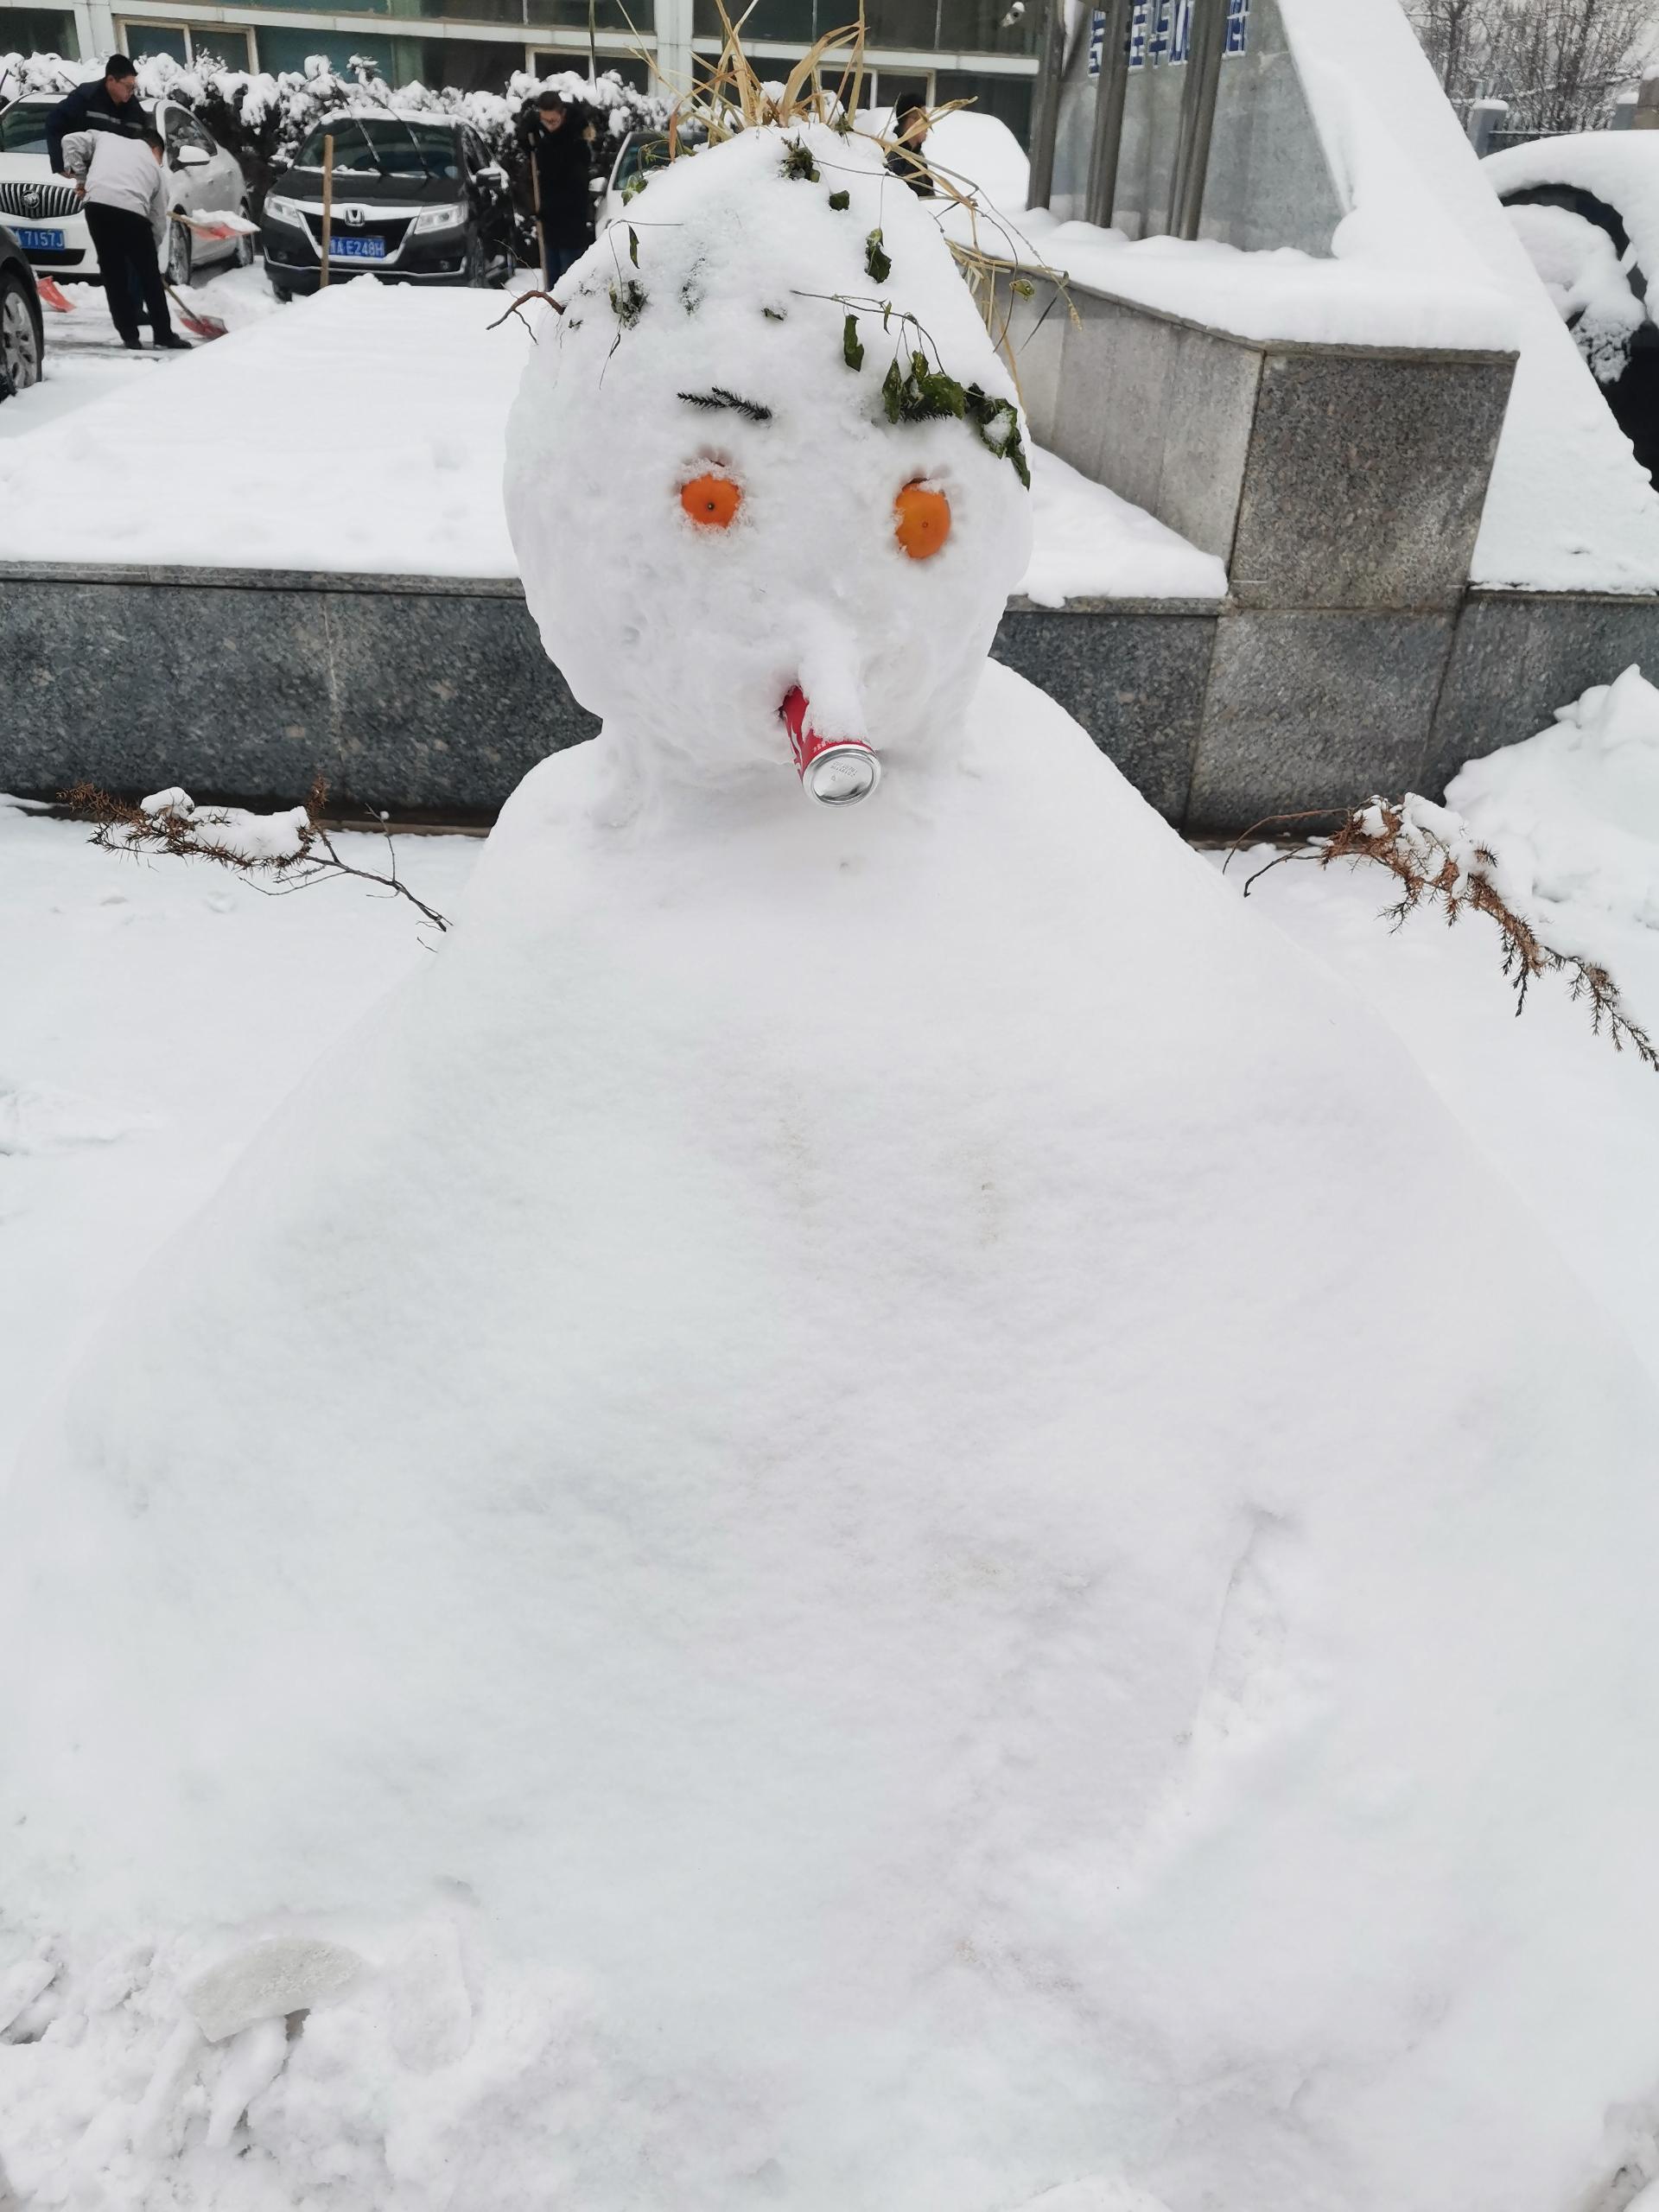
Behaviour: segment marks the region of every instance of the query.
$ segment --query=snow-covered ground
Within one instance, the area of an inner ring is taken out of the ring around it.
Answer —
[[[231,324],[231,335],[184,357],[120,352],[99,294],[77,287],[75,314],[49,318],[47,381],[0,410],[0,558],[498,577],[518,573],[500,499],[506,416],[533,337],[500,292],[388,287],[361,278],[280,311],[257,266],[196,287],[191,302]],[[1226,588],[1222,563],[1054,457],[1033,455],[1035,548],[1025,588],[1045,606],[1078,597],[1220,598]],[[68,494],[92,475],[99,486],[95,505]],[[191,497],[157,497],[159,486],[191,485]]]

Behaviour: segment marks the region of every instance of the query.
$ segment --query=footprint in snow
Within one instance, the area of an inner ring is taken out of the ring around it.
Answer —
[[[42,1084],[9,1082],[0,1077],[0,1157],[22,1156],[113,1143],[137,1129],[153,1125],[150,1118]]]

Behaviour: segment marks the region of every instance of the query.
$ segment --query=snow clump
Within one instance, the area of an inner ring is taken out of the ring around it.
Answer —
[[[1611,683],[1592,686],[1576,702],[1559,709],[1552,726],[1527,740],[1466,764],[1447,788],[1447,804],[1460,813],[1478,841],[1501,856],[1506,894],[1518,908],[1541,912],[1567,907],[1659,927],[1659,690],[1632,664]]]

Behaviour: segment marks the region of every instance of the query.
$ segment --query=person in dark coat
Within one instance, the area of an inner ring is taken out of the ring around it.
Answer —
[[[893,130],[894,143],[887,153],[887,169],[919,197],[938,197],[934,181],[921,150],[930,130],[930,118],[925,102],[914,97],[899,100],[895,111]]]
[[[557,92],[547,90],[539,96],[529,141],[529,156],[534,170],[536,201],[543,237],[544,283],[550,289],[585,250],[593,237],[592,197],[589,188],[589,144],[594,135]]]
[[[46,120],[47,152],[52,170],[65,175],[63,141],[69,135],[87,130],[110,130],[135,138],[141,138],[149,124],[137,101],[137,70],[132,60],[118,53],[109,57],[102,80],[77,86],[52,111]]]

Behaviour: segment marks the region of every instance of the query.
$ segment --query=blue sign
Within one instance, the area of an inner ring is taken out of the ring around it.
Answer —
[[[1132,70],[1162,62],[1173,66],[1185,63],[1189,58],[1194,0],[1135,0],[1131,13],[1127,55],[1128,67]],[[1239,55],[1247,52],[1249,0],[1228,0],[1224,55]],[[1096,10],[1090,50],[1090,73],[1097,73],[1103,16]]]

